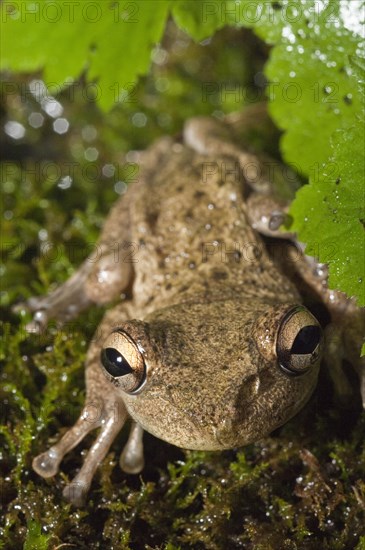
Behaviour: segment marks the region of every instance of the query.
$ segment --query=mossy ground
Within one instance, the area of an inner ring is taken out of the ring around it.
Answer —
[[[84,397],[83,362],[88,343],[103,312],[96,307],[64,327],[51,326],[40,336],[27,334],[24,327],[29,317],[11,312],[11,305],[32,295],[43,294],[67,278],[93,247],[105,215],[129,176],[129,166],[122,152],[147,146],[157,135],[179,131],[184,119],[194,114],[241,109],[232,96],[215,95],[205,102],[201,87],[207,82],[235,82],[249,93],[255,75],[260,74],[267,52],[249,33],[222,31],[208,46],[196,46],[170,26],[164,45],[172,53],[167,63],[155,67],[153,76],[140,83],[135,101],[115,108],[111,114],[104,117],[91,101],[85,101],[80,86],[71,97],[67,90],[59,98],[71,127],[64,137],[53,133],[53,118],[46,114],[43,126],[34,130],[27,121],[32,112],[42,112],[33,96],[22,93],[24,81],[17,81],[18,92],[2,96],[2,124],[15,119],[26,126],[26,135],[21,141],[5,140],[3,161],[2,268],[3,335],[1,353],[1,450],[0,471],[2,519],[0,548],[13,549],[85,548],[142,549],[208,548],[365,550],[365,467],[364,444],[365,418],[356,398],[352,409],[339,408],[326,373],[322,373],[316,393],[302,412],[274,435],[248,447],[220,453],[185,452],[147,435],[145,439],[146,468],[139,477],[121,473],[117,459],[127,433],[121,433],[99,470],[84,508],[76,510],[62,500],[62,488],[75,474],[91,442],[93,434],[64,460],[60,475],[46,482],[31,471],[31,458],[57,439],[77,417]],[[147,126],[134,126],[132,117],[141,111],[147,115]],[[276,146],[278,140],[264,134],[263,140]],[[70,161],[74,167],[71,184],[66,178],[70,173]]]

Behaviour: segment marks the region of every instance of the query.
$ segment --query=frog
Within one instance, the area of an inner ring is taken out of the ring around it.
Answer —
[[[27,332],[43,331],[50,319],[65,323],[89,307],[113,305],[107,310],[89,346],[85,363],[86,399],[80,416],[59,441],[33,459],[33,470],[45,479],[55,476],[64,457],[92,431],[99,430],[76,476],[64,487],[63,496],[76,507],[83,504],[97,470],[123,426],[130,421],[129,437],[120,456],[120,467],[128,474],[139,474],[144,466],[143,431],[183,449],[215,451],[242,447],[265,437],[296,415],[309,400],[316,386],[320,366],[326,345],[325,333],[317,317],[304,305],[294,277],[289,277],[280,262],[270,256],[262,235],[289,244],[295,236],[279,229],[288,214],[288,202],[274,193],[272,171],[256,152],[242,149],[234,138],[239,119],[220,120],[210,117],[195,117],[186,122],[182,134],[174,138],[167,136],[160,138],[137,157],[140,168],[138,178],[112,208],[104,224],[93,260],[88,257],[67,281],[46,296],[30,298],[25,306],[34,314]],[[356,317],[348,345],[359,374],[364,370],[359,351],[363,319],[355,303],[346,297],[334,295],[326,286],[325,267],[316,265],[316,270],[301,251],[291,266],[332,306],[341,302],[339,317]],[[290,244],[288,256],[298,253],[298,246]],[[334,346],[331,357],[338,363],[338,346]],[[364,395],[364,376],[360,376]]]

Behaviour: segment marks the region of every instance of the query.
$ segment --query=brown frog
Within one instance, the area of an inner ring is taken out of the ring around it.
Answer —
[[[225,124],[205,117],[187,121],[182,141],[163,137],[142,154],[139,179],[115,205],[106,221],[99,241],[97,261],[86,261],[68,281],[48,296],[29,299],[28,306],[35,314],[29,330],[39,330],[51,317],[66,322],[91,304],[104,304],[121,296],[120,303],[106,313],[89,348],[86,363],[86,402],[78,420],[54,446],[34,459],[32,468],[44,478],[55,475],[64,456],[92,430],[101,428],[79,472],[63,492],[67,499],[80,506],[98,466],[128,418],[132,420],[130,436],[120,460],[122,470],[137,474],[143,467],[143,429],[168,442],[187,449],[216,450],[241,446],[262,438],[287,421],[302,408],[315,388],[324,342],[321,325],[303,305],[295,284],[286,276],[278,262],[270,258],[258,231],[277,237],[286,211],[285,202],[271,198],[272,180],[266,165],[253,154],[241,151],[233,142],[234,123]],[[313,266],[304,259],[294,265],[330,305],[333,301],[321,275],[313,276]],[[359,355],[359,330],[355,327],[349,343],[355,363]],[[343,297],[340,311],[359,310]]]

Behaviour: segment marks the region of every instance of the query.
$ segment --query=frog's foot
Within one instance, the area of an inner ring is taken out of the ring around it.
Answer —
[[[247,200],[247,214],[251,227],[262,234],[270,237],[290,239],[294,238],[294,233],[280,229],[282,225],[288,224],[289,220],[288,209],[288,205],[278,201],[271,196],[253,192]]]
[[[130,474],[137,474],[143,470],[144,466],[143,441],[143,428],[138,424],[132,421],[129,437],[127,442],[120,457],[120,466],[123,471]]]
[[[70,428],[58,443],[45,452],[34,458],[32,466],[36,473],[45,478],[54,476],[58,471],[60,463],[65,455],[72,449],[92,430],[101,427],[100,432],[89,451],[79,472],[63,492],[64,497],[75,506],[82,506],[97,468],[105,457],[112,443],[124,424],[127,417],[127,412],[123,403],[119,402],[104,411],[95,418],[95,411],[99,408],[93,404],[88,403],[74,426]]]
[[[25,309],[34,314],[31,322],[26,325],[27,332],[34,333],[38,333],[45,329],[50,319],[53,319],[61,323],[68,321],[75,317],[83,310],[90,305],[92,301],[87,295],[85,291],[85,284],[89,274],[92,264],[86,261],[67,281],[52,292],[46,296],[34,297],[29,298],[25,303],[17,304],[14,308],[15,312]]]

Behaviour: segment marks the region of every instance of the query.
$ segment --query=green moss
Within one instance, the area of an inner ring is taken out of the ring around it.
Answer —
[[[24,544],[23,550],[47,550],[49,547],[50,539],[50,535],[46,535],[42,534],[41,529],[41,525],[34,521],[29,521],[27,526],[28,530]]]

